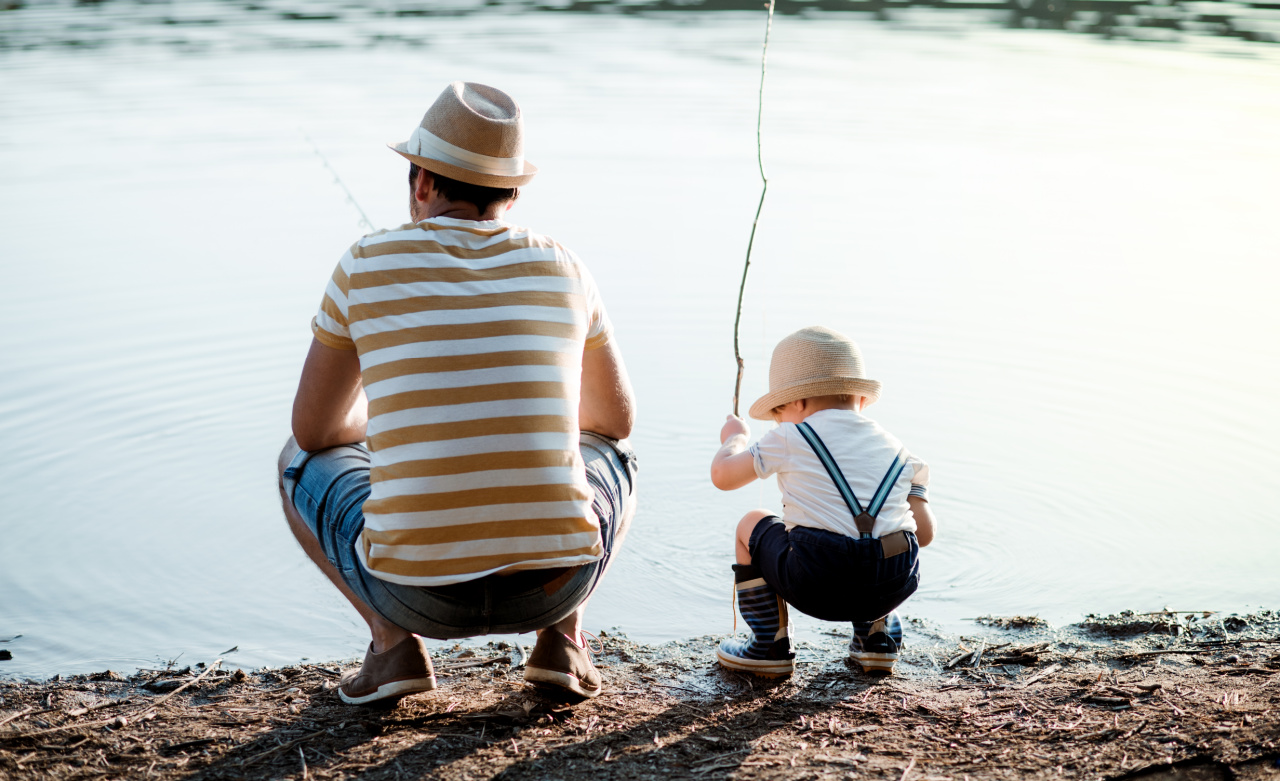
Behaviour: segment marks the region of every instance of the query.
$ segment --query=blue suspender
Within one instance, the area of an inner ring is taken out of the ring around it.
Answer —
[[[813,450],[831,478],[853,516],[861,537],[870,538],[875,519],[908,462],[905,448],[899,450],[865,511],[848,484],[841,470],[821,439],[809,424],[801,421],[797,428]]]

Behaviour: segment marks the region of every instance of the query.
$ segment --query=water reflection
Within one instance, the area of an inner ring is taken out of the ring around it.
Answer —
[[[544,171],[511,216],[575,247],[603,289],[640,397],[641,511],[616,568],[592,603],[589,623],[653,641],[728,631],[732,523],[749,507],[777,505],[772,485],[723,494],[710,487],[706,467],[733,385],[731,326],[746,234],[758,197],[754,130],[762,20],[758,7],[729,13],[659,13],[651,3],[502,7],[490,14],[479,3],[109,2],[29,4],[0,18],[0,266],[10,295],[0,310],[0,440],[13,455],[0,463],[0,637],[22,633],[0,675],[40,675],[212,655],[238,644],[238,665],[348,656],[364,647],[357,618],[298,552],[282,522],[272,476],[317,299],[338,255],[364,229],[302,131],[314,139],[378,227],[404,221],[404,168],[381,144],[411,127],[443,81],[463,77],[503,85],[526,106],[531,155]],[[1276,564],[1280,369],[1274,183],[1280,179],[1280,48],[1214,35],[1203,45],[1136,45],[1059,32],[1007,28],[1007,10],[888,6],[888,22],[809,7],[774,26],[765,132],[771,184],[744,308],[745,398],[764,392],[769,350],[784,333],[821,321],[855,334],[887,391],[874,414],[934,467],[941,542],[925,551],[925,584],[906,612],[941,623],[987,613],[1037,612],[1056,624],[1093,610],[1243,608],[1280,595]]]
[[[224,46],[236,48],[372,46],[382,44],[427,45],[429,38],[404,28],[404,21],[502,12],[529,13],[647,15],[681,13],[760,12],[762,0],[490,0],[414,2],[387,0],[360,5],[334,0],[307,3],[304,11],[296,2],[216,0],[189,2],[133,0],[66,0],[51,2],[8,1],[0,4],[0,49],[27,49],[47,47],[86,48],[147,43],[199,50]],[[1142,0],[778,0],[775,12],[784,16],[862,15],[892,24],[938,24],[956,20],[1020,28],[1054,29],[1135,41],[1179,42],[1200,37],[1222,37],[1262,43],[1280,43],[1280,12],[1274,2],[1237,2],[1233,0]],[[339,30],[319,23],[342,23]],[[234,31],[234,37],[210,31]],[[272,30],[288,24],[287,33]]]

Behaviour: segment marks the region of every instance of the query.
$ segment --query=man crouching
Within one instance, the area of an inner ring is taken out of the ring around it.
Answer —
[[[301,546],[368,623],[372,638],[362,666],[344,676],[338,694],[347,703],[367,703],[435,688],[433,669],[421,636],[448,639],[538,630],[538,639],[525,670],[525,680],[575,699],[595,697],[603,690],[581,626],[584,606],[606,570],[634,515],[636,460],[626,442],[634,421],[634,396],[599,293],[586,267],[565,246],[501,219],[537,170],[523,159],[523,125],[518,105],[506,93],[485,85],[455,81],[434,102],[409,140],[391,147],[410,161],[410,224],[362,237],[338,262],[312,326],[314,336],[295,397],[291,437],[279,458],[280,485],[285,513]]]

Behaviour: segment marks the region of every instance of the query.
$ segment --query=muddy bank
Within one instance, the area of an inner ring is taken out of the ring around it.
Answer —
[[[112,672],[39,682],[0,681],[0,778],[358,778],[761,778],[1001,779],[1030,777],[1087,778],[1280,778],[1280,613],[1266,612],[1244,617],[1173,613],[1096,617],[1058,630],[1028,618],[983,618],[970,636],[950,636],[909,620],[908,646],[893,678],[867,678],[844,663],[846,627],[801,644],[797,674],[784,681],[767,681],[721,670],[711,661],[712,637],[650,647],[607,634],[599,661],[611,689],[596,700],[571,707],[544,699],[522,683],[520,649],[499,644],[459,645],[435,657],[440,688],[379,709],[345,706],[333,691],[340,672],[355,661],[244,672],[226,664],[138,672],[126,678]]]

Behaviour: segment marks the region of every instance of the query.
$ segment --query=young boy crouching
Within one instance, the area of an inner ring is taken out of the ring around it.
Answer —
[[[853,622],[848,656],[870,674],[890,674],[903,644],[901,623],[894,611],[919,585],[918,550],[933,539],[934,519],[927,503],[928,466],[907,452],[898,440],[861,411],[880,397],[880,383],[866,378],[859,347],[841,333],[822,327],[808,327],[787,336],[772,352],[768,393],[750,407],[750,417],[779,424],[753,445],[748,446],[749,428],[743,420],[731,414],[721,430],[722,446],[712,461],[711,474],[715,487],[729,491],[776,474],[783,501],[782,518],[766,510],[753,510],[737,526],[735,579],[738,608],[752,633],[750,639],[724,639],[716,651],[723,666],[767,676],[788,675],[795,667],[787,605],[822,620]]]

